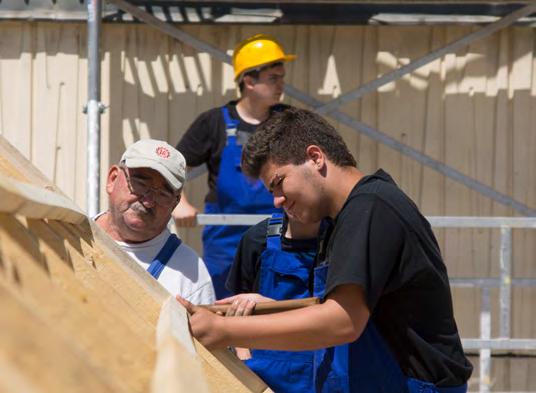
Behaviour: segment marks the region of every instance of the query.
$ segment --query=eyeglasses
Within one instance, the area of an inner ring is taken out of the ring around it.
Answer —
[[[150,193],[151,193],[156,203],[162,206],[169,206],[178,201],[179,196],[171,192],[164,188],[155,188],[149,185],[144,179],[134,176],[129,176],[127,169],[122,165],[118,167],[120,167],[124,174],[126,179],[129,190],[131,193],[139,197],[143,197]]]

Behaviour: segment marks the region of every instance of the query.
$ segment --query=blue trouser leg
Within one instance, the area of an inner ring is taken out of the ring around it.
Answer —
[[[313,372],[312,353],[306,352],[272,351],[268,350],[252,350],[252,358],[245,362],[248,367],[267,383],[274,393],[314,393],[311,383],[311,379]]]
[[[233,294],[225,288],[225,284],[233,260],[221,258],[215,257],[215,258],[210,255],[205,255],[204,260],[208,271],[211,277],[215,291],[216,299],[222,299]]]

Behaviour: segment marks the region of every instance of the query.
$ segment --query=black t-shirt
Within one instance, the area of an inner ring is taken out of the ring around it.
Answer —
[[[446,269],[436,240],[429,223],[421,214],[416,206],[396,185],[388,174],[380,170],[373,175],[362,178],[353,189],[334,222],[333,232],[327,242],[326,261],[329,265],[326,294],[341,284],[356,284],[364,289],[372,320],[397,359],[404,373],[411,377],[435,383],[439,387],[457,386],[467,382],[473,367],[464,355],[453,314],[452,300]]]
[[[184,155],[188,167],[195,167],[206,163],[209,172],[208,179],[209,190],[205,200],[207,202],[217,202],[217,194],[216,189],[222,153],[226,145],[227,136],[225,123],[221,108],[217,107],[209,110],[198,116],[190,126],[179,142],[176,147]],[[247,136],[254,132],[259,125],[250,124],[241,119],[237,112],[236,107],[237,101],[232,101],[226,104],[231,118],[240,121],[237,128],[238,140],[247,140]],[[273,111],[279,111],[287,107],[285,104],[277,104],[270,109]]]
[[[261,260],[261,256],[266,247],[266,238],[269,219],[266,219],[248,229],[243,235],[237,248],[233,264],[229,273],[226,284],[226,288],[233,293],[242,293],[259,292],[259,284]],[[292,252],[305,252],[316,251],[317,247],[317,239],[290,239],[283,236],[281,239],[281,247],[283,251]],[[286,231],[283,227],[283,233]]]

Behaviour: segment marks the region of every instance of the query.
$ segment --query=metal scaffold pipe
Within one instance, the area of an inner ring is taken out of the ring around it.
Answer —
[[[87,125],[88,148],[87,153],[87,211],[90,218],[99,212],[100,178],[100,116],[101,112],[100,93],[100,48],[99,44],[100,40],[101,19],[102,9],[101,0],[88,0],[87,6],[88,10],[88,82]]]

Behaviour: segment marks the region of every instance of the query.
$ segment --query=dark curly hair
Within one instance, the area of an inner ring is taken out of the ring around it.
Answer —
[[[289,107],[279,112],[276,112],[251,135],[243,149],[241,161],[242,170],[247,175],[254,178],[259,178],[262,166],[270,160],[277,164],[282,165],[290,164],[299,165],[307,160],[306,150],[308,146],[315,145],[321,148],[331,162],[339,166],[351,166],[356,167],[356,162],[339,133],[325,120],[320,116],[307,110]]]

